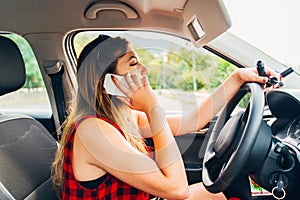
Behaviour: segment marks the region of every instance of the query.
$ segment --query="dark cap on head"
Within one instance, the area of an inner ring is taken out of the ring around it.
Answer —
[[[91,51],[97,46],[104,41],[109,38],[111,38],[111,37],[106,35],[100,34],[97,39],[92,40],[92,41],[85,46],[80,54],[80,55],[77,61],[77,71],[78,71],[80,67],[84,60]]]

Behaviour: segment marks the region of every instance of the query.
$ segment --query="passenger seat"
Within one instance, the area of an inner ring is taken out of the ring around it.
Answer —
[[[43,126],[36,120],[31,117],[21,114],[0,114],[0,200],[22,199],[29,200],[54,200],[58,199],[55,194],[52,188],[50,169],[57,147],[57,142]],[[11,40],[0,35],[0,96],[14,91],[22,87],[26,78],[23,58],[17,45]]]

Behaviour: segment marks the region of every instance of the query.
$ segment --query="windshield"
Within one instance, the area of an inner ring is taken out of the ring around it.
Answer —
[[[229,30],[230,32],[251,44],[287,66],[292,66],[295,71],[299,74],[300,58],[299,51],[300,53],[300,29],[299,22],[300,14],[299,9],[300,5],[300,1],[296,0],[284,0],[286,1],[279,0],[244,0],[242,1],[238,0],[226,0],[224,2],[227,8],[233,24]]]

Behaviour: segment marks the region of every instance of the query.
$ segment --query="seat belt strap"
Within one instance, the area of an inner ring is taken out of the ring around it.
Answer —
[[[62,77],[64,73],[64,65],[62,61],[56,61],[54,64],[50,65],[44,66],[47,73],[51,80],[52,87],[54,95],[57,111],[58,118],[59,122],[59,126],[62,125],[65,120],[67,116],[65,99],[64,94],[63,86],[63,82]],[[58,140],[61,133],[59,131],[57,134]]]
[[[52,87],[53,88],[56,105],[58,111],[59,121],[61,125],[64,121],[67,115],[66,111],[66,107],[64,95],[62,79],[62,76],[64,72],[64,67],[62,66],[61,70],[57,73],[49,75],[50,79],[51,79]]]

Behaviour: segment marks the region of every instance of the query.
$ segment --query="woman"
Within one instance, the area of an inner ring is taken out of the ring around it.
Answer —
[[[62,139],[52,166],[53,180],[56,190],[62,194],[62,199],[149,199],[151,195],[168,199],[225,199],[223,194],[212,194],[205,190],[201,183],[188,186],[187,180],[182,159],[173,136],[184,134],[198,130],[205,126],[221,108],[238,90],[246,82],[253,81],[265,84],[268,78],[258,76],[256,69],[238,69],[218,88],[193,111],[185,116],[166,117],[162,108],[149,84],[147,77],[148,69],[140,63],[136,55],[127,40],[119,37],[113,38],[101,35],[85,47],[79,57],[77,70],[78,90],[75,106],[65,123]],[[129,86],[128,88],[121,84],[117,77],[113,77],[113,81],[126,97],[108,95],[103,86],[105,75],[108,73],[124,76]],[[142,137],[153,137],[155,149],[155,159],[152,159]],[[269,69],[266,74],[271,75]]]

